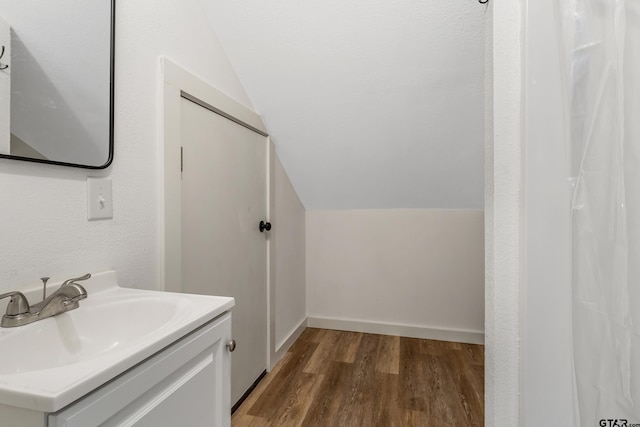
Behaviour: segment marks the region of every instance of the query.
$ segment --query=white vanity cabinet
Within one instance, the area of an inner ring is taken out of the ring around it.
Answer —
[[[236,301],[228,297],[163,292],[119,287],[115,270],[94,274],[86,283],[89,295],[76,309],[20,327],[0,329],[0,427],[92,427],[96,426],[179,427],[230,427],[230,354],[227,346],[231,341],[231,311]],[[42,288],[22,292],[31,300],[42,294]]]
[[[230,357],[227,345],[231,336],[231,313],[225,313],[169,346],[88,395],[56,413],[48,415],[48,427],[132,426],[141,427],[207,426],[230,427]]]

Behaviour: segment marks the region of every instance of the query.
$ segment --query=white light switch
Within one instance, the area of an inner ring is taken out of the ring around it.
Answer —
[[[113,217],[112,192],[112,183],[111,178],[87,178],[87,198],[88,220],[109,219]]]

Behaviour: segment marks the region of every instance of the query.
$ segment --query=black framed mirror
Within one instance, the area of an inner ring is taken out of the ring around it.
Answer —
[[[113,161],[115,0],[0,0],[0,157],[18,160],[92,169],[104,169]]]

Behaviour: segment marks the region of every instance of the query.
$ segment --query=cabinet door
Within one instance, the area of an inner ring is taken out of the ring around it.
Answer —
[[[189,100],[183,98],[181,105],[182,143],[184,150],[181,193],[182,201],[182,292],[210,295],[234,296],[236,304],[233,309],[232,327],[235,340],[240,344],[232,356],[231,387],[232,403],[236,403],[267,368],[267,298],[266,239],[269,233],[261,233],[258,226],[261,220],[267,220],[266,169],[267,138]]]
[[[223,341],[219,340],[203,352],[192,359],[157,385],[141,396],[106,422],[100,425],[106,427],[126,426],[145,427],[174,427],[187,425],[191,427],[228,427],[229,409],[223,410],[222,406],[223,396],[224,359],[228,357]],[[227,388],[226,395],[230,394]]]
[[[49,427],[129,426],[144,427],[172,427],[176,426],[203,427],[230,427],[230,359],[226,344],[230,338],[230,318],[227,314],[224,319],[197,331],[174,344],[141,364],[137,367],[60,412],[49,416]]]

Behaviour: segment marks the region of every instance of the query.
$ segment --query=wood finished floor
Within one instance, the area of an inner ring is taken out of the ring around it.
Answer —
[[[301,336],[271,372],[267,374],[232,417],[232,427],[287,427],[291,426],[364,427],[396,427],[484,426],[483,396],[484,392],[484,347],[477,345],[308,328]]]

